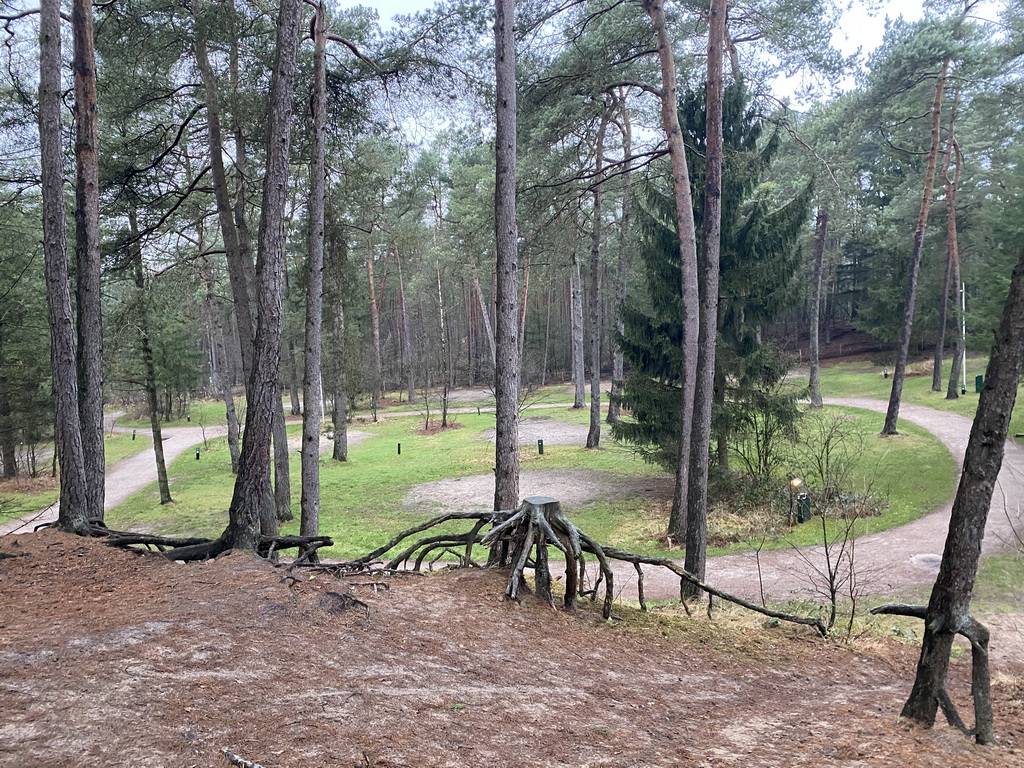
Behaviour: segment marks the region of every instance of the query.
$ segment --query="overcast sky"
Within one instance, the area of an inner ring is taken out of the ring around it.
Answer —
[[[911,21],[920,18],[922,13],[921,0],[882,0],[881,4],[882,8],[876,16],[872,17],[864,10],[862,3],[852,2],[853,8],[843,15],[842,29],[837,31],[834,40],[835,45],[845,53],[851,54],[860,46],[866,53],[881,43],[886,15],[894,18],[900,15]],[[352,0],[340,0],[340,7],[360,5],[377,8],[383,27],[397,14],[409,14],[432,7],[435,0],[366,0],[359,2]]]

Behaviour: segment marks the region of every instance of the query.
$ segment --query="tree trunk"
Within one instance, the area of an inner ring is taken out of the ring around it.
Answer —
[[[217,304],[213,278],[208,265],[204,259],[203,278],[207,289],[205,307],[211,344],[211,371],[214,389],[225,403],[227,427],[227,438],[231,463],[232,474],[238,473],[240,449],[239,440],[239,424],[231,387],[232,377],[226,354],[223,329],[220,317],[220,309]]]
[[[610,113],[606,111],[602,117],[596,140],[595,163],[595,177],[594,181],[589,280],[590,368],[590,419],[585,448],[596,449],[600,447],[601,427],[601,324],[601,287],[600,262],[602,227],[602,197],[601,178],[604,168],[604,156],[603,147]]]
[[[694,403],[693,392],[697,367],[698,337],[700,324],[696,237],[688,166],[677,109],[676,68],[666,23],[663,0],[642,0],[642,8],[650,17],[655,33],[663,84],[660,91],[662,123],[669,149],[680,252],[681,297],[680,312],[682,332],[681,346],[679,447],[674,494],[668,529],[670,535],[681,541],[685,534],[689,467]]]
[[[474,265],[473,276],[473,285],[478,301],[488,343],[491,357],[492,366],[496,365],[496,350],[494,333],[490,318],[490,314],[479,280],[478,274]]]
[[[374,272],[374,251],[372,239],[368,237],[367,244],[367,267],[370,301],[371,332],[373,357],[372,362],[371,406],[374,420],[376,422],[376,411],[378,407],[381,393],[382,357],[380,335],[380,328],[379,307],[377,299]]]
[[[140,346],[145,378],[145,387],[151,427],[161,505],[173,502],[170,492],[162,441],[162,432],[158,401],[156,374],[154,359],[149,333],[149,311],[141,245],[138,233],[137,217],[134,208],[128,214],[129,225],[132,241],[130,248],[132,260],[132,272],[138,295],[138,326],[140,334]]]
[[[293,416],[301,416],[303,412],[303,401],[307,398],[307,394],[304,390],[300,398],[300,392],[298,372],[298,367],[296,357],[296,349],[293,338],[289,338],[287,345],[288,377],[288,384],[290,407],[290,414]]]
[[[334,327],[335,346],[341,352],[334,384],[334,395],[332,415],[334,435],[333,442],[332,459],[336,461],[348,461],[347,416],[348,409],[346,377],[344,364],[345,354],[345,321],[343,301],[339,298],[336,308]]]
[[[526,327],[531,266],[530,258],[527,255],[524,260],[523,271],[522,290],[519,311],[519,321],[518,332],[519,348],[518,353],[521,366],[525,353],[525,347]],[[523,251],[527,250],[525,244],[522,245]]]
[[[921,653],[913,689],[902,711],[903,716],[930,726],[934,724],[937,707],[944,693],[953,638],[970,621],[969,608],[989,510],[1001,466],[1024,358],[1024,258],[1022,254],[1013,272],[1010,288],[985,375],[985,382],[971,430],[961,478],[952,510],[940,569],[929,602]],[[991,720],[982,722],[982,713],[978,713],[977,741],[990,744],[994,739]]]
[[[272,425],[273,439],[273,464],[274,468],[273,479],[274,512],[278,522],[287,522],[294,518],[291,507],[290,462],[286,424],[280,386],[278,386]]]
[[[619,246],[615,300],[616,312],[616,327],[619,338],[624,334],[623,312],[628,288],[628,263],[627,251],[632,214],[632,192],[631,185],[632,161],[628,160],[622,172],[623,193],[622,208],[619,236]],[[613,353],[612,364],[612,381],[607,419],[609,424],[617,424],[621,419],[619,399],[621,396],[624,377],[624,360],[621,346],[616,342]],[[619,95],[619,125],[622,132],[622,150],[624,158],[630,158],[632,154],[632,135],[630,118],[625,99]]]
[[[961,280],[959,262],[954,265],[951,279],[955,286],[959,300],[957,310],[956,344],[954,349],[950,374],[947,386],[946,400],[958,400],[961,386],[963,365],[965,365],[964,357],[965,345],[963,315],[965,311],[965,287]]]
[[[956,210],[955,201],[959,177],[959,161],[957,162],[956,183],[951,179],[949,173],[956,145],[955,132],[955,123],[960,91],[958,86],[954,91],[941,176],[945,190],[947,221],[947,258],[940,298],[937,340],[933,360],[932,391],[942,392],[942,362],[944,354],[949,298],[954,260],[957,264],[956,272],[959,272],[959,255],[957,239]]]
[[[42,0],[40,8],[40,49],[39,123],[42,191],[44,265],[51,344],[52,387],[55,410],[55,456],[60,472],[59,527],[65,531],[82,532],[88,524],[89,513],[84,452],[80,424],[75,345],[75,327],[72,312],[66,249],[67,241],[63,189],[63,145],[60,122],[62,87],[61,80],[60,3],[55,0]]]
[[[495,383],[496,412],[495,485],[494,510],[517,508],[519,501],[519,453],[518,446],[520,361],[518,351],[518,232],[516,216],[516,63],[514,17],[514,0],[496,0],[495,30],[496,120],[495,226],[496,232],[496,350]]]
[[[80,415],[86,477],[88,515],[91,520],[102,521],[104,516],[105,469],[103,423],[103,347],[101,298],[101,258],[99,238],[99,170],[98,153],[96,75],[92,4],[86,0],[72,0],[72,27],[76,138],[75,149],[76,167],[75,252],[78,323],[78,364]]]
[[[223,536],[227,545],[237,549],[255,549],[258,540],[257,521],[269,484],[269,452],[275,403],[280,407],[279,378],[282,320],[282,275],[284,263],[284,214],[288,188],[288,166],[292,110],[300,20],[299,0],[281,0],[278,20],[275,59],[272,73],[268,114],[267,160],[258,241],[258,311],[252,370],[248,389],[250,396],[240,466],[229,511],[229,524]]]
[[[944,59],[937,79],[931,113],[931,139],[921,205],[914,236],[903,317],[889,403],[881,435],[897,435],[897,424],[912,330],[918,278],[925,234],[936,173],[939,145],[939,134],[942,100],[950,59]]]
[[[306,297],[303,393],[304,398],[301,463],[300,536],[319,536],[320,488],[319,481],[320,439],[323,405],[321,399],[321,342],[323,303],[326,177],[325,156],[326,126],[326,23],[325,8],[322,1],[314,10],[313,30],[314,46],[312,95],[312,132],[308,211],[308,251],[306,263]]]
[[[711,0],[707,50],[705,187],[702,226],[702,245],[697,266],[700,277],[698,355],[693,398],[693,416],[687,485],[685,569],[702,581],[705,577],[707,537],[707,491],[709,472],[715,376],[715,356],[717,343],[721,229],[723,135],[723,62],[727,6],[726,0]],[[681,583],[681,593],[687,597],[697,597],[701,591],[691,583]]]
[[[571,378],[574,385],[574,398],[573,409],[583,409],[585,405],[585,372],[583,304],[583,295],[581,271],[577,253],[574,249],[571,256],[570,275],[570,289],[571,303],[570,326],[570,341],[572,373]]]
[[[819,341],[821,297],[823,264],[828,232],[828,213],[823,207],[819,207],[816,221],[815,258],[812,277],[809,327],[810,337],[809,345],[810,359],[810,407],[815,410],[823,408],[820,386],[820,348]]]
[[[409,316],[406,299],[400,254],[396,247],[395,253],[399,284],[399,308],[401,316],[401,332],[402,348],[401,352],[402,366],[408,401],[412,403],[415,399],[415,381],[412,358],[412,339]]]

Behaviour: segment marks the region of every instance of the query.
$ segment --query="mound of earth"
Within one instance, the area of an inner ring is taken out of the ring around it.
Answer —
[[[658,477],[628,477],[615,473],[581,469],[566,470],[522,471],[520,477],[520,497],[545,496],[559,500],[566,509],[570,510],[599,498],[616,498],[631,494],[644,494],[652,498],[672,498],[672,478]],[[495,482],[493,473],[436,481],[418,485],[411,489],[404,501],[405,508],[431,514],[452,511],[471,511],[492,508]]]
[[[268,768],[494,766],[666,766],[1021,766],[1024,731],[1019,684],[998,683],[994,691],[999,747],[981,749],[944,725],[927,732],[900,723],[896,716],[909,690],[917,649],[884,641],[858,651],[789,626],[767,628],[729,614],[688,618],[621,611],[623,619],[606,623],[586,609],[570,616],[527,599],[520,605],[503,600],[504,574],[477,569],[387,580],[359,578],[343,583],[326,576],[298,579],[242,553],[191,566],[112,549],[99,542],[46,531],[0,539],[0,669],[0,766],[228,766],[222,748]],[[968,664],[958,660],[953,669],[958,694],[967,692]],[[351,591],[366,607],[343,597]]]

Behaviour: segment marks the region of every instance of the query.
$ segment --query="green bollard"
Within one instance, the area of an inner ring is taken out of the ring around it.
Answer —
[[[538,439],[538,449],[539,455],[543,455],[544,453],[544,444],[542,439]]]

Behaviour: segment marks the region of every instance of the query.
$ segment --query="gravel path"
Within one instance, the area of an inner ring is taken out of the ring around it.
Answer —
[[[945,541],[952,504],[951,503],[904,526],[861,537],[856,540],[855,562],[860,584],[865,594],[907,597],[915,591],[934,582]],[[760,593],[775,600],[819,596],[823,583],[814,570],[824,568],[825,558],[821,546],[733,555],[708,558],[706,581],[728,592],[752,599],[760,599]],[[983,547],[984,552],[998,551],[1016,541],[1014,529],[1024,535],[1024,519],[1018,501],[1024,491],[1024,449],[1008,440],[1004,461],[990,511]],[[961,416],[925,407],[903,404],[899,417],[931,432],[948,448],[960,466],[963,460],[972,421]],[[678,579],[658,568],[645,575],[645,595],[653,599],[668,599],[678,595]],[[874,400],[850,398],[827,400],[828,404],[854,407],[884,413],[888,403]],[[623,596],[636,596],[636,575],[632,566],[620,568],[616,583]]]

